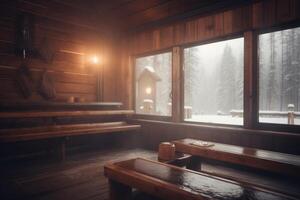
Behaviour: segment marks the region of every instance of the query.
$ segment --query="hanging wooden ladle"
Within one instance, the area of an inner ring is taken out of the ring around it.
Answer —
[[[38,92],[44,99],[48,100],[52,100],[56,98],[56,92],[53,81],[50,76],[49,73],[49,71],[46,67],[42,74],[42,76],[37,88]],[[44,37],[39,48],[38,49],[39,56],[48,64],[52,64],[54,56],[54,49],[52,45],[49,41],[48,38]]]
[[[28,98],[31,96],[34,89],[34,85],[31,73],[27,63],[27,58],[30,52],[32,52],[32,36],[31,32],[32,28],[32,17],[29,15],[23,13],[19,16],[18,21],[16,35],[16,53],[17,55],[21,55],[22,59],[22,63],[18,69],[16,75],[16,81],[17,85],[21,92],[24,97],[24,98]]]

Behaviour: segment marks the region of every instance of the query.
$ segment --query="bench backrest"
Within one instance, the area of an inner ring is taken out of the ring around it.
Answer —
[[[246,186],[236,182],[203,173],[196,172],[189,170],[180,168],[170,165],[140,158],[134,159],[107,165],[105,167],[105,174],[109,179],[143,191],[161,198],[167,199],[182,200],[187,199],[191,200],[196,199],[215,199],[222,200],[235,199],[269,200],[274,199],[278,200],[289,199],[293,199],[295,198],[253,186]]]

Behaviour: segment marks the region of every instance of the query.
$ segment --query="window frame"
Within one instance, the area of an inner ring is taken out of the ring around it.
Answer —
[[[172,120],[173,114],[173,105],[171,115],[156,115],[148,114],[150,115],[136,113],[136,75],[135,71],[136,65],[136,60],[139,58],[150,56],[154,56],[160,54],[167,53],[171,53],[172,62],[171,63],[171,94],[173,94],[173,55],[172,48],[165,48],[167,49],[163,49],[149,52],[139,54],[135,54],[131,56],[130,55],[132,61],[131,66],[132,64],[132,84],[133,82],[132,89],[134,98],[132,99],[135,112],[135,113],[132,118],[135,119],[158,120],[156,121],[166,121],[171,122]],[[173,97],[172,99],[172,106],[173,104]]]
[[[300,125],[281,124],[275,123],[271,123],[259,122],[259,92],[260,94],[259,87],[259,62],[258,51],[259,45],[258,47],[259,41],[259,35],[269,33],[280,31],[282,31],[295,28],[300,28],[300,22],[295,22],[297,23],[293,23],[285,24],[281,26],[277,26],[269,28],[265,28],[258,30],[255,32],[256,36],[256,43],[257,47],[255,52],[256,54],[256,59],[254,62],[256,66],[257,70],[256,76],[257,84],[256,91],[257,89],[257,94],[255,98],[256,102],[256,118],[254,126],[254,128],[262,130],[276,131],[285,132],[300,133]]]
[[[172,112],[171,116],[148,115],[138,114],[133,115],[132,119],[140,119],[172,122],[190,125],[196,125],[204,127],[211,126],[219,128],[231,128],[245,130],[250,130],[267,131],[277,131],[284,132],[287,134],[292,133],[300,133],[300,125],[276,124],[259,122],[259,114],[258,116],[259,109],[258,105],[259,101],[259,75],[258,52],[258,36],[260,34],[300,27],[300,21],[296,21],[271,27],[257,28],[215,37],[199,41],[175,45],[171,47],[139,54],[132,54],[130,57],[130,64],[133,70],[132,77],[132,89],[134,98],[131,101],[135,111],[136,94],[135,73],[135,64],[136,58],[169,52],[172,53],[172,64],[171,68],[172,72]],[[244,111],[244,121],[243,125],[236,125],[213,123],[184,121],[184,73],[183,69],[184,55],[184,49],[192,47],[237,38],[244,38],[244,97],[243,109]],[[174,76],[178,72],[177,79],[179,76],[179,87],[174,87]],[[174,67],[174,58],[176,55],[179,60],[179,66]],[[174,48],[179,48],[179,54],[175,55],[174,52]],[[179,111],[174,111],[174,106],[180,106]],[[177,93],[178,97],[174,99],[174,93]],[[175,112],[176,116],[173,115]],[[174,102],[175,100],[179,102]]]
[[[192,43],[181,45],[181,73],[182,71],[181,78],[181,107],[181,118],[180,120],[182,123],[199,125],[208,126],[224,127],[237,128],[244,128],[245,122],[244,120],[242,125],[227,124],[217,123],[202,122],[192,121],[186,121],[184,118],[184,98],[185,100],[184,91],[185,76],[184,71],[184,51],[185,49],[203,45],[215,43],[233,39],[243,38],[244,40],[244,51],[245,49],[245,40],[244,33],[235,33],[237,34],[233,34],[215,38],[210,39]],[[244,78],[243,103],[243,111],[245,107],[244,103],[245,99],[245,78]],[[243,69],[244,73],[244,77],[245,77],[245,64],[244,62],[244,67]],[[244,52],[244,61],[245,59],[245,50]]]

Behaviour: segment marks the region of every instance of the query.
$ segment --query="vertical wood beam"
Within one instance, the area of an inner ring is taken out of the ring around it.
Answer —
[[[104,85],[104,65],[102,64],[98,65],[100,66],[96,66],[98,67],[97,72],[97,92],[96,90],[97,96],[97,102],[99,102],[103,101]]]
[[[97,68],[97,76],[96,91],[97,89],[96,94],[97,102],[99,102],[103,101],[104,93],[104,72],[105,62],[103,62],[104,52],[104,50],[102,49],[100,49],[101,60],[99,64],[95,65]]]
[[[244,127],[248,129],[252,129],[256,127],[258,120],[258,73],[257,58],[258,39],[256,31],[248,31],[244,33],[244,90]]]
[[[175,122],[179,122],[182,120],[182,116],[181,107],[183,106],[182,103],[182,92],[181,88],[182,76],[181,55],[181,48],[179,47],[173,47],[172,52],[172,121]]]
[[[135,103],[136,97],[135,86],[136,82],[135,77],[135,57],[131,56],[129,56],[128,61],[128,71],[126,75],[126,84],[128,84],[127,95],[128,101],[128,109],[135,110]]]

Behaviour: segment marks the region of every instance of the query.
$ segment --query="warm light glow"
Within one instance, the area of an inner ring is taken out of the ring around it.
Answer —
[[[99,57],[95,55],[91,57],[91,62],[94,64],[99,64]]]
[[[151,87],[147,87],[145,91],[146,91],[146,94],[150,95],[152,92],[152,88]]]

